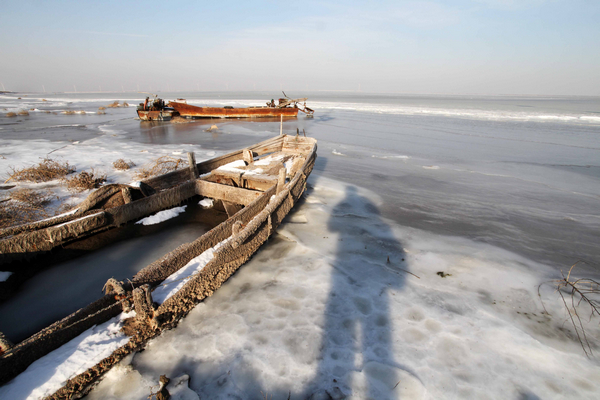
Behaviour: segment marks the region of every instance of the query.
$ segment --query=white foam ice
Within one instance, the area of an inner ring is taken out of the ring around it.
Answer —
[[[383,200],[372,192],[313,175],[308,200],[292,211],[290,221],[299,213],[303,223],[283,223],[275,236],[245,265],[211,297],[195,307],[177,327],[150,342],[145,351],[113,371],[90,393],[89,399],[145,398],[144,385],[155,384],[162,373],[168,376],[190,375],[190,388],[201,398],[236,398],[261,399],[267,394],[275,398],[406,398],[415,399],[490,398],[595,398],[600,389],[600,368],[593,360],[587,359],[564,321],[565,311],[553,287],[544,285],[540,293],[546,313],[537,292],[538,285],[552,278],[555,272],[550,268],[501,249],[455,237],[444,237],[403,227],[381,217],[378,212]],[[600,331],[592,322],[585,327],[595,334]]]
[[[111,354],[115,350],[126,343],[130,339],[120,331],[124,319],[135,316],[135,311],[130,313],[123,313],[102,324],[92,327],[69,342],[32,363],[26,370],[0,388],[0,398],[7,399],[18,399],[35,400],[49,396],[65,384],[67,380],[83,372]]]
[[[216,169],[220,171],[233,172],[242,172],[242,169],[245,168],[246,164],[243,160],[237,160],[221,166]]]
[[[505,111],[497,110],[471,109],[447,108],[441,107],[437,108],[424,106],[413,106],[393,104],[375,103],[326,102],[317,101],[310,104],[312,108],[320,110],[321,112],[329,110],[359,112],[377,114],[383,114],[415,116],[435,116],[483,120],[502,121],[520,121],[543,122],[567,122],[600,123],[600,117],[574,113],[557,114],[545,111],[535,112]]]
[[[185,204],[184,206],[172,208],[170,209],[161,211],[153,215],[144,218],[136,222],[136,224],[147,225],[152,225],[160,223],[176,217],[181,213],[185,212],[187,206]]]
[[[230,239],[228,238],[202,253],[188,262],[187,264],[164,280],[152,293],[153,301],[161,304],[180,290],[187,282],[189,278],[198,273],[214,258],[214,252]]]
[[[204,208],[212,208],[214,203],[213,199],[207,198],[205,198],[200,201],[199,202],[198,204]]]

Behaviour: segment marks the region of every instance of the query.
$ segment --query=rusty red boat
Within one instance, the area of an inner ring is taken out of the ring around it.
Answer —
[[[266,106],[258,107],[235,108],[230,106],[220,107],[201,107],[187,104],[182,98],[177,101],[170,101],[167,106],[173,109],[182,117],[193,118],[250,118],[273,117],[297,117],[299,110],[310,117],[315,111],[306,106],[306,102],[307,98],[296,99],[292,99],[287,97],[285,98],[279,98],[277,105],[273,99]]]

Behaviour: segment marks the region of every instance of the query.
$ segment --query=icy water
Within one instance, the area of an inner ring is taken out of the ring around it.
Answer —
[[[319,158],[316,169],[325,176],[373,190],[385,199],[381,214],[402,224],[449,235],[457,235],[500,246],[532,258],[563,267],[572,261],[582,259],[594,264],[599,260],[597,203],[600,191],[600,99],[587,97],[525,97],[405,96],[355,94],[309,93],[309,105],[318,110],[312,120],[304,117],[284,122],[284,130],[288,133],[304,130],[319,141]],[[33,113],[28,119],[14,125],[15,119],[2,119],[1,132],[5,138],[48,138],[52,140],[84,140],[99,133],[115,135],[122,142],[133,141],[150,145],[187,144],[220,151],[236,149],[277,134],[279,130],[279,121],[202,121],[189,124],[141,123],[132,119],[134,108],[109,110],[107,115],[77,115],[73,116]],[[110,103],[115,96],[134,104],[140,99],[135,94],[47,95],[50,105],[32,98],[16,103],[11,99],[0,99],[0,107],[19,105],[57,111],[67,109],[95,112],[97,106]],[[164,93],[165,98],[186,98],[192,105],[260,105],[273,95],[268,93]],[[220,131],[210,133],[203,131],[212,124],[218,124]]]
[[[551,286],[541,293],[550,314],[545,315],[537,294],[537,285],[559,276],[559,271],[582,259],[579,269],[597,276],[599,259],[600,139],[600,98],[555,97],[394,96],[353,93],[297,93],[294,97],[310,97],[307,105],[316,110],[315,117],[284,121],[284,133],[305,132],[318,140],[318,158],[306,196],[272,240],[217,293],[194,310],[181,324],[120,369],[115,369],[99,388],[95,398],[145,398],[147,386],[156,384],[159,375],[180,376],[185,385],[172,390],[213,398],[264,398],[264,393],[280,398],[322,398],[516,398],[597,398],[600,373],[596,362],[586,359],[568,327]],[[279,134],[278,121],[200,121],[187,124],[141,123],[133,119],[134,109],[107,109],[107,115],[92,114],[98,107],[119,99],[133,104],[141,99],[135,94],[113,94],[67,94],[22,97],[0,96],[0,106],[12,110],[24,107],[57,112],[30,111],[30,117],[0,118],[0,167],[34,161],[48,152],[84,168],[100,168],[120,156],[140,164],[162,154],[179,155],[192,150],[202,160]],[[260,105],[274,96],[268,93],[166,93],[162,98],[187,98],[189,103],[200,105]],[[112,181],[128,182],[132,175],[110,173]],[[60,115],[65,109],[88,110],[87,115]],[[220,128],[215,132],[204,132],[213,123]],[[132,255],[125,249],[120,258]]]

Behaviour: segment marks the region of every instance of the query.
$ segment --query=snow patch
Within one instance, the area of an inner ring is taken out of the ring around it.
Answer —
[[[187,206],[185,205],[183,206],[161,211],[151,216],[142,219],[136,222],[136,224],[149,225],[159,224],[160,223],[176,217],[181,213],[185,212]]]
[[[111,354],[115,350],[126,343],[130,339],[120,331],[124,319],[135,316],[135,311],[127,314],[123,313],[100,325],[92,327],[74,339],[31,364],[24,372],[0,388],[0,398],[7,399],[25,399],[30,400],[43,398],[52,394],[66,383],[66,381],[83,372]]]

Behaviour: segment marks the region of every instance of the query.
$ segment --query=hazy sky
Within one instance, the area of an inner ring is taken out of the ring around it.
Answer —
[[[276,1],[256,2],[231,0],[203,2],[139,1],[6,1],[0,9],[0,82],[7,90],[24,91],[76,91],[164,90],[286,90],[292,92],[320,90],[360,90],[370,92],[480,94],[549,94],[600,95],[600,0],[481,0],[348,2]]]

